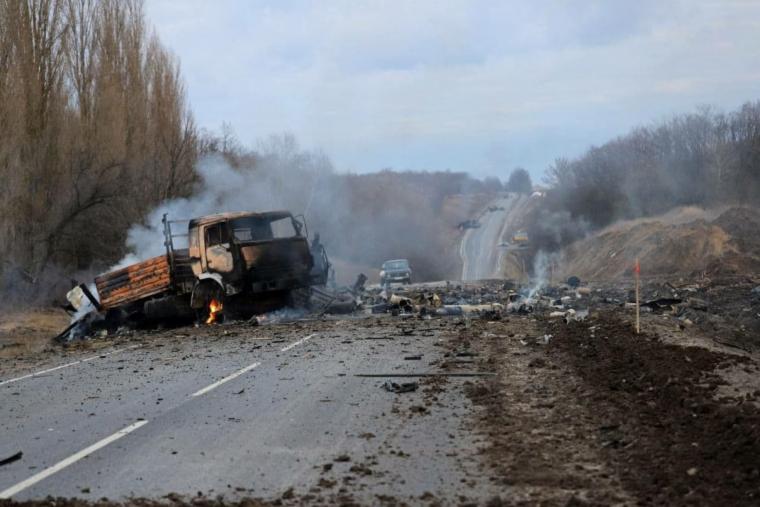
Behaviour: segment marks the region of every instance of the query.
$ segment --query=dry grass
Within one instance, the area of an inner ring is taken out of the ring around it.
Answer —
[[[8,358],[38,353],[50,345],[50,340],[68,326],[71,318],[61,309],[46,308],[33,310],[4,312],[0,317],[0,358]]]

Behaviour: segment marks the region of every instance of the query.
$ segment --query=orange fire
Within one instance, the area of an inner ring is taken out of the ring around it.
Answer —
[[[207,321],[206,319],[206,324],[211,324],[217,321],[218,315],[222,310],[223,306],[221,302],[215,299],[212,299],[209,304],[209,315]]]

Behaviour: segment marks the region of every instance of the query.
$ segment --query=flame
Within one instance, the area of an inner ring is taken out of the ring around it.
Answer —
[[[212,299],[209,304],[209,315],[206,321],[206,324],[211,324],[217,321],[218,315],[222,310],[223,306],[221,302],[215,299]]]

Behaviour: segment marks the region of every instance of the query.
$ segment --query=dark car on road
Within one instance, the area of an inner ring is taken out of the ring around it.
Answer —
[[[411,283],[411,269],[408,260],[404,259],[399,259],[395,260],[388,260],[383,263],[380,273],[380,281],[381,285],[385,285],[387,283],[399,282],[408,284]]]

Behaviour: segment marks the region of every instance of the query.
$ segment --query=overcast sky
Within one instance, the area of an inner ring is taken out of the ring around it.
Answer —
[[[599,144],[630,129],[707,103],[728,111],[748,100],[760,100],[760,1],[530,1],[518,2],[496,1],[358,1],[146,0],[147,15],[165,44],[179,56],[193,111],[200,126],[218,130],[223,121],[231,124],[242,142],[249,144],[274,132],[293,132],[304,147],[324,149],[339,170],[366,172],[391,167],[398,169],[449,169],[505,178],[514,166],[524,166],[537,178],[557,156],[578,156],[591,144]]]

